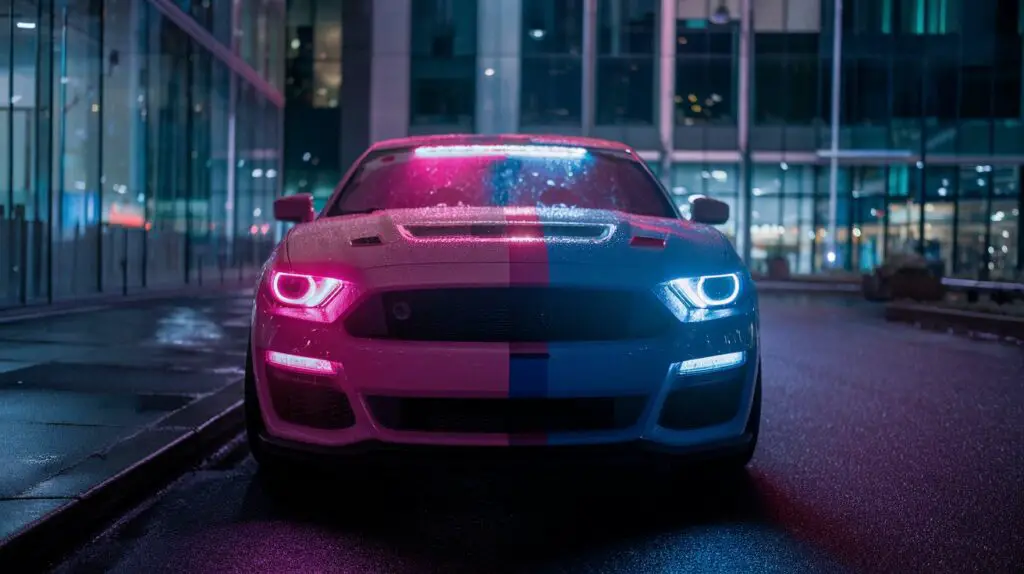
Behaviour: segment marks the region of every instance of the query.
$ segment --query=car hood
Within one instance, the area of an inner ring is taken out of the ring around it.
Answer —
[[[279,255],[295,267],[330,267],[334,264],[364,269],[392,266],[424,264],[533,263],[587,265],[604,265],[616,268],[667,268],[705,273],[734,270],[740,266],[735,250],[724,236],[712,227],[681,220],[641,216],[605,210],[516,208],[428,208],[380,211],[371,214],[319,219],[293,228],[286,237]]]

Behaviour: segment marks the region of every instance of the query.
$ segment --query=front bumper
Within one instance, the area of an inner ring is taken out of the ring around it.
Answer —
[[[483,447],[508,446],[612,446],[626,450],[696,453],[708,448],[719,449],[744,443],[759,367],[756,314],[751,312],[688,326],[684,332],[665,340],[549,344],[518,349],[507,344],[445,344],[350,340],[341,345],[310,337],[303,346],[283,344],[291,338],[276,336],[253,339],[253,369],[267,443],[290,451],[345,453],[389,451],[392,445]],[[472,427],[481,421],[466,420],[466,413],[439,413],[440,419],[405,414],[382,411],[380,398],[391,404],[433,401],[437,404],[455,404],[479,400],[517,402],[581,402],[585,411],[601,400],[630,401],[634,412],[618,412],[574,429],[570,423],[545,427],[551,420],[535,414],[524,415],[538,428],[512,424],[508,429]],[[265,361],[266,350],[330,358],[341,366],[336,376],[308,377],[283,372]],[[741,351],[746,355],[742,365],[711,373],[681,376],[677,367],[684,360]]]

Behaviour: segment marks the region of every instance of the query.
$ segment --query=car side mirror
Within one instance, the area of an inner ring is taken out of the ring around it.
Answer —
[[[730,211],[728,204],[711,198],[703,197],[694,200],[690,205],[691,219],[695,222],[712,225],[718,225],[726,223],[729,219]]]
[[[301,193],[276,199],[273,204],[274,212],[274,218],[278,221],[298,223],[303,223],[311,221],[315,218],[315,213],[312,194],[307,193]]]

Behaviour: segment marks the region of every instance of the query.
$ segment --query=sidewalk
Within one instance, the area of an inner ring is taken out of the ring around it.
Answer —
[[[197,432],[219,413],[236,408],[242,397],[241,382],[251,300],[250,290],[237,290],[198,297],[128,302],[89,311],[9,322],[0,325],[0,469],[0,548],[33,523],[84,501],[95,488]]]

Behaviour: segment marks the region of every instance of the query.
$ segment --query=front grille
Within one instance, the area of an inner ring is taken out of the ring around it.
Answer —
[[[530,287],[514,288],[464,288],[387,292],[374,295],[357,307],[345,322],[347,330],[353,337],[422,341],[503,342],[544,342],[614,340],[656,337],[671,329],[673,317],[652,292]]]
[[[327,378],[290,372],[267,366],[267,379],[272,405],[279,418],[290,423],[318,429],[335,430],[351,427],[355,421],[350,403],[344,392],[333,387]]]
[[[438,432],[519,434],[624,429],[636,424],[646,404],[646,398],[641,396],[608,398],[451,399],[445,398],[407,398],[372,396],[366,399],[373,415],[383,427],[398,430]]]

